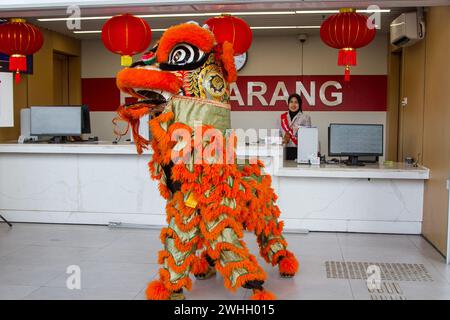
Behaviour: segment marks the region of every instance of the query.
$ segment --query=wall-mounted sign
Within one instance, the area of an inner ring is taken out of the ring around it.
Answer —
[[[13,96],[13,73],[8,73],[0,72],[0,127],[14,127]]]
[[[233,111],[280,111],[287,110],[286,100],[289,94],[296,92],[300,94],[303,100],[303,110],[308,111],[387,111],[387,75],[353,75],[350,82],[345,82],[342,75],[321,75],[319,76],[239,76],[237,82],[231,85],[231,103]]]
[[[237,82],[231,85],[231,103],[233,111],[283,111],[287,110],[286,100],[290,93],[296,92],[302,95],[304,111],[387,111],[387,75],[353,75],[350,82],[345,82],[342,75],[322,75],[315,76],[239,76]],[[84,78],[82,84],[83,104],[88,104],[91,111],[115,111],[122,102],[120,98],[120,93],[117,88],[115,78]]]

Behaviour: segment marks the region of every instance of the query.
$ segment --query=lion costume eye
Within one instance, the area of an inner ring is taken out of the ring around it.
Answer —
[[[180,66],[197,62],[203,58],[204,52],[196,47],[186,43],[180,43],[173,48],[169,55],[168,64]]]
[[[197,47],[193,45],[186,43],[179,43],[173,47],[169,54],[167,63],[160,63],[161,70],[173,71],[178,70],[193,70],[199,67],[204,64],[207,59],[209,55]]]

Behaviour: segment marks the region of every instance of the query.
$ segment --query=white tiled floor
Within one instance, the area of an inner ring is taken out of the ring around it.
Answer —
[[[157,254],[161,247],[159,240],[159,230],[137,229],[112,229],[102,226],[31,224],[16,223],[11,230],[5,223],[0,223],[0,299],[144,299],[144,291],[147,283],[158,275]],[[326,274],[325,261],[352,261],[413,263],[424,264],[432,278],[431,282],[397,281],[405,299],[450,299],[450,266],[446,265],[443,258],[429,243],[419,236],[312,232],[308,234],[286,234],[290,249],[295,253],[300,262],[300,272],[294,279],[280,279],[277,270],[258,259],[269,275],[265,287],[275,293],[279,299],[371,299],[365,280],[329,279]],[[251,293],[247,290],[241,289],[234,293],[227,291],[223,286],[222,278],[218,274],[215,278],[202,281],[193,281],[192,291],[186,293],[187,299],[247,299]],[[81,290],[70,290],[65,286],[69,275],[65,271],[69,265],[78,265],[81,269]],[[245,234],[245,240],[253,254],[258,254],[255,238],[252,234]]]

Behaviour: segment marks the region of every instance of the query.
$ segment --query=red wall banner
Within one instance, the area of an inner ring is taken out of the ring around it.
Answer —
[[[350,82],[345,82],[343,75],[325,75],[313,76],[239,76],[237,83],[231,85],[231,105],[233,111],[282,111],[287,110],[286,100],[290,93],[296,92],[301,94],[303,110],[308,111],[387,111],[387,75],[352,75]],[[88,78],[82,80],[82,95],[83,104],[89,105],[91,111],[115,111],[120,103],[120,93],[116,86],[114,78]]]
[[[287,110],[286,100],[289,94],[296,92],[302,96],[302,107],[304,111],[387,111],[387,75],[352,75],[350,82],[345,82],[342,75],[322,75],[319,76],[239,76],[236,84],[231,85],[232,111],[280,111]]]
[[[90,111],[116,111],[120,104],[120,92],[116,85],[116,78],[82,78],[82,103],[89,106]]]

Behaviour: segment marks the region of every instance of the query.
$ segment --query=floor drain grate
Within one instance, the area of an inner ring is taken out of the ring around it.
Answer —
[[[325,262],[326,268],[327,278],[348,279],[367,279],[368,275],[373,274],[367,270],[372,270],[373,266],[378,267],[380,272],[381,280],[386,281],[434,281],[423,264],[395,263],[360,262],[327,261]]]

